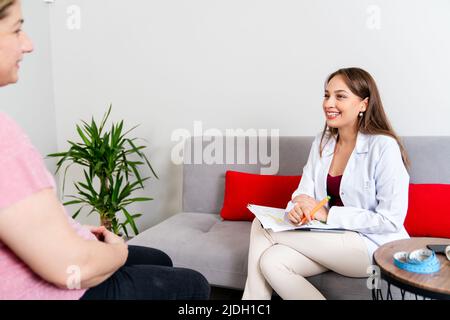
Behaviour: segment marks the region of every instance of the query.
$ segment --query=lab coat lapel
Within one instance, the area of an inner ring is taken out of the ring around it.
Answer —
[[[321,168],[318,172],[317,180],[316,199],[319,201],[323,199],[327,196],[327,177],[331,164],[333,158],[336,141],[334,138],[330,138],[326,143],[323,150],[321,161]],[[346,166],[341,182],[341,191],[345,184],[347,179],[351,178],[353,174],[356,163],[355,162],[359,155],[368,152],[368,140],[369,136],[358,131],[357,140],[355,148],[350,157]],[[326,137],[324,140],[326,141]]]
[[[352,153],[345,168],[343,177],[342,178],[341,184],[343,184],[348,177],[353,177],[354,175],[356,163],[360,157],[360,155],[368,152],[368,140],[369,136],[366,134],[359,132],[358,131],[357,138],[355,148]]]
[[[328,141],[324,137],[324,143],[326,143],[323,150],[322,154],[321,163],[321,168],[322,169],[318,170],[316,196],[316,200],[320,201],[327,196],[327,177],[331,164],[333,157],[336,141],[334,138],[330,138]]]
[[[357,163],[360,159],[361,155],[368,152],[368,141],[369,135],[359,132],[358,131],[356,144],[354,149],[347,163],[341,180],[340,191],[344,190],[346,185],[351,185],[355,183],[354,180],[359,176],[356,169]],[[341,199],[345,206],[344,200],[341,195]]]

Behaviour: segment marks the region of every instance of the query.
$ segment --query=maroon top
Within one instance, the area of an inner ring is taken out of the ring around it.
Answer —
[[[344,206],[344,205],[341,200],[340,195],[340,187],[342,176],[343,175],[341,175],[334,177],[329,174],[328,173],[327,180],[327,192],[328,194],[331,198],[329,202],[329,207],[336,206]]]

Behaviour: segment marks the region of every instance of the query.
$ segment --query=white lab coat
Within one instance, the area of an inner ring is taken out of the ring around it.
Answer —
[[[346,229],[356,231],[363,235],[371,257],[377,247],[387,242],[399,239],[410,238],[403,225],[407,213],[408,201],[409,175],[403,163],[399,146],[394,138],[383,135],[370,135],[358,133],[355,148],[350,157],[344,171],[340,187],[340,196],[344,207],[334,206],[329,210],[327,223]],[[313,142],[307,163],[303,169],[302,178],[298,187],[292,195],[292,199],[299,194],[306,194],[320,201],[327,196],[327,177],[333,157],[336,140],[332,138],[328,140],[324,137],[325,146],[321,158],[319,154],[321,132]],[[285,210],[290,211],[294,205],[290,202]]]

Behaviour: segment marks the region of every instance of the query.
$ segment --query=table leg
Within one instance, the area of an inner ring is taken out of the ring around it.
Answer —
[[[388,284],[387,295],[386,300],[393,300],[393,298],[391,290],[391,284],[390,282],[386,283]]]

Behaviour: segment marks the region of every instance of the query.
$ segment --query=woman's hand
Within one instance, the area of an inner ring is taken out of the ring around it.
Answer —
[[[299,203],[295,201],[293,209],[288,213],[288,218],[291,222],[295,224],[299,224],[302,220],[305,215]]]
[[[289,219],[295,223],[289,216],[296,218],[295,214],[300,217],[299,223],[304,216],[310,223],[311,219],[311,212],[320,202],[309,196],[304,194],[295,197],[292,201],[294,204],[294,209],[288,214]],[[314,219],[319,221],[326,222],[328,217],[328,209],[323,206],[314,214]],[[297,213],[302,212],[302,217]],[[296,220],[298,219],[293,219]]]
[[[103,226],[98,226],[100,227],[94,226],[86,226],[92,234],[93,233],[97,238],[97,239],[103,242],[110,244],[123,244],[125,243],[124,239],[118,236],[112,232],[108,230]]]

